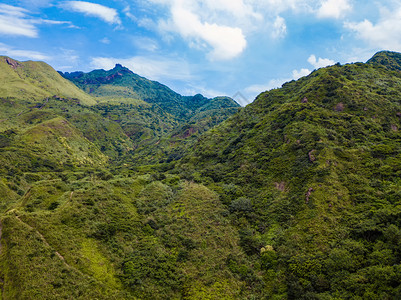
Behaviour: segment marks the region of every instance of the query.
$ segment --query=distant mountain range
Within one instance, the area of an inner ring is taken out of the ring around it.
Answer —
[[[63,77],[71,81],[83,90],[99,99],[113,99],[120,98],[141,100],[151,104],[157,105],[170,114],[179,119],[189,119],[195,115],[199,110],[202,111],[209,106],[214,105],[218,109],[227,109],[238,108],[239,106],[235,101],[227,97],[220,97],[212,99],[206,98],[199,94],[195,96],[182,96],[159,82],[149,80],[134,73],[127,68],[117,64],[114,68],[108,71],[102,70],[97,70],[87,73],[80,72],[66,73],[59,72]]]
[[[17,61],[8,57],[0,57],[0,295],[5,299],[400,299],[401,293],[401,53],[384,51],[376,54],[366,63],[340,64],[316,70],[306,77],[286,83],[281,88],[261,93],[252,104],[242,108],[229,97],[182,96],[162,84],[146,79],[119,65],[108,71],[58,73],[45,63]]]

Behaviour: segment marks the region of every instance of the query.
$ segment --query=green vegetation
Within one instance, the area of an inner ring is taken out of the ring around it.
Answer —
[[[58,96],[78,99],[83,104],[88,105],[92,105],[97,102],[90,96],[76,87],[75,85],[61,77],[54,69],[45,63],[29,61],[25,62],[19,62],[8,57],[0,56],[0,82],[2,83],[0,87],[0,97],[3,98],[11,97],[20,100],[41,100],[47,97]]]
[[[315,71],[309,76],[284,84],[282,88],[263,93],[251,104],[241,110],[228,98],[182,97],[161,84],[147,80],[118,65],[113,70],[62,74],[80,87],[83,92],[41,63],[21,63],[5,58],[0,63],[0,78],[10,78],[23,69],[25,92],[20,92],[20,79],[0,89],[0,291],[3,299],[358,299],[401,299],[401,162],[401,74],[399,70],[401,54],[381,51],[367,63],[337,65]],[[52,78],[65,87],[56,87],[55,81],[39,91],[37,78]],[[94,102],[86,102],[78,94],[86,91],[91,93]]]
[[[286,84],[281,88],[260,95],[256,101],[225,122],[203,135],[195,146],[176,166],[188,178],[208,185],[222,195],[222,201],[229,206],[232,221],[239,229],[242,248],[252,260],[258,261],[267,283],[263,288],[265,296],[295,299],[395,299],[400,297],[400,251],[389,239],[389,231],[397,235],[400,227],[400,162],[401,73],[389,71],[381,66],[360,63],[342,66],[338,65],[316,71],[307,77]],[[259,252],[266,245],[275,251]]]
[[[151,104],[154,110],[161,110],[169,114],[177,121],[185,121],[194,117],[201,118],[197,114],[208,110],[212,115],[217,114],[218,116],[220,112],[214,113],[214,110],[239,108],[239,106],[236,102],[229,98],[225,97],[220,97],[213,99],[206,98],[201,95],[197,95],[189,97],[184,97],[173,91],[166,86],[154,81],[149,80],[134,73],[127,68],[117,64],[114,68],[108,71],[102,70],[95,70],[89,73],[78,72],[68,73],[60,73],[61,75],[75,83],[79,87],[88,93],[96,97],[99,101],[116,102],[116,97],[126,102],[129,98],[138,103],[145,102]],[[161,115],[157,114],[158,118]]]

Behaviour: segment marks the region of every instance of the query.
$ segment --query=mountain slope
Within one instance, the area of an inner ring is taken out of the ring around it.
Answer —
[[[131,170],[138,168],[138,161],[126,159],[141,146],[143,157],[149,154],[152,144],[183,126],[177,119],[156,104],[111,94],[109,98],[97,98],[101,103],[91,106],[83,105],[81,100],[63,96],[46,96],[51,92],[64,89],[49,81],[45,91],[36,88],[49,76],[46,69],[37,74],[21,63],[19,72],[25,72],[24,84],[30,89],[25,97],[0,97],[0,240],[1,247],[0,264],[0,295],[6,299],[68,299],[72,297],[78,299],[154,299],[226,297],[235,298],[248,294],[244,281],[237,273],[227,273],[226,258],[231,255],[236,257],[236,263],[246,272],[250,272],[250,265],[238,244],[236,229],[224,218],[225,209],[216,193],[203,186],[181,180],[178,176],[156,172],[154,167],[145,167],[144,175]],[[201,120],[211,126],[228,117],[234,110],[221,113],[213,106],[212,116],[204,115]],[[19,85],[9,85],[10,92],[17,90]],[[199,95],[201,102],[210,100]],[[200,108],[199,103],[187,104]],[[212,283],[218,275],[219,281]],[[68,90],[70,83],[63,87]]]
[[[375,54],[367,63],[369,64],[380,65],[385,67],[393,71],[401,71],[401,58],[399,54],[400,53],[388,51],[383,51]]]
[[[224,102],[219,101],[219,99],[209,99],[200,95],[184,97],[159,82],[149,80],[134,73],[127,68],[118,64],[112,69],[107,71],[103,70],[97,70],[87,73],[81,72],[65,73],[59,72],[63,77],[71,81],[86,92],[102,100],[112,100],[113,98],[132,99],[141,100],[158,106],[166,112],[177,118],[177,120],[184,121],[192,117],[197,109],[204,105],[212,103],[219,104],[219,108],[223,109],[230,108],[238,108],[239,106],[235,101],[229,98]]]
[[[41,100],[47,97],[51,97],[55,95],[67,98],[72,98],[79,99],[82,104],[91,105],[96,104],[96,101],[90,96],[79,89],[73,84],[63,78],[51,67],[45,63],[29,61],[25,62],[19,62],[8,57],[0,56],[0,80],[2,84],[0,87],[0,94],[2,98],[10,97],[18,99],[33,100]]]
[[[263,93],[254,102],[225,122],[203,135],[192,151],[183,158],[177,171],[195,181],[207,183],[220,193],[221,198],[231,209],[231,216],[238,224],[244,251],[259,262],[268,282],[264,288],[266,294],[272,297],[286,297],[290,299],[375,298],[394,299],[400,297],[401,287],[399,283],[401,254],[394,238],[400,236],[401,197],[400,170],[401,148],[401,120],[401,73],[388,71],[380,65],[358,63],[344,66],[338,65],[318,70],[306,77],[284,84],[282,88]],[[396,69],[399,53],[384,60],[391,63],[390,69]],[[269,245],[270,251],[260,250]],[[241,215],[246,217],[239,221]]]
[[[95,108],[101,115],[118,123],[132,140],[135,147],[125,159],[139,166],[143,164],[154,164],[174,161],[182,157],[184,151],[193,144],[202,133],[223,121],[238,111],[240,107],[234,100],[228,97],[218,97],[210,99],[198,94],[194,96],[181,96],[166,86],[154,81],[149,80],[134,73],[127,68],[117,64],[113,69],[107,71],[103,70],[95,70],[89,73],[77,72],[60,74],[97,99],[99,103]]]
[[[401,72],[396,71],[401,54],[383,52],[367,63],[337,65],[318,70],[306,77],[284,84],[282,88],[263,93],[253,103],[233,114],[230,98],[181,97],[181,102],[186,114],[184,119],[169,113],[161,105],[119,95],[124,85],[118,83],[115,98],[112,93],[98,105],[88,107],[73,99],[54,97],[31,100],[0,98],[0,246],[0,290],[4,299],[88,299],[401,299],[401,163]],[[113,82],[102,83],[98,85],[113,89]]]

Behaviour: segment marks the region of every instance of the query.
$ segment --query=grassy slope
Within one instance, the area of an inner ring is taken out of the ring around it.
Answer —
[[[3,218],[2,254],[0,259],[3,297],[27,299],[37,298],[56,299],[76,298],[121,299],[155,299],[178,298],[197,299],[232,299],[249,293],[240,277],[227,271],[226,260],[232,256],[243,263],[242,267],[247,273],[250,269],[238,244],[236,231],[223,216],[224,210],[216,194],[203,186],[179,181],[177,177],[167,177],[162,181],[158,181],[149,176],[132,178],[120,176],[104,181],[94,173],[82,178],[81,173],[70,173],[67,178],[41,181],[33,184],[29,190]]]
[[[96,101],[90,96],[79,89],[73,84],[59,75],[54,69],[45,63],[29,61],[25,62],[18,62],[7,57],[1,56],[0,59],[0,80],[2,84],[0,87],[0,94],[2,98],[10,97],[18,99],[35,100],[41,100],[47,97],[51,97],[55,95],[65,97],[80,99],[82,104],[91,105],[96,104]],[[8,60],[11,64],[7,63]]]
[[[245,271],[250,267],[238,245],[236,231],[223,216],[225,210],[215,193],[202,186],[184,182],[175,176],[157,180],[150,176],[140,177],[132,173],[113,178],[111,165],[118,161],[119,157],[136,146],[125,133],[138,132],[137,124],[149,128],[150,136],[171,132],[176,124],[158,108],[143,102],[110,103],[89,107],[82,105],[76,100],[59,97],[41,98],[44,94],[32,99],[1,98],[0,115],[0,172],[2,180],[0,184],[2,227],[0,266],[2,297],[25,299],[41,298],[48,299],[86,298],[108,299],[155,298],[160,299],[185,297],[189,299],[230,298],[248,294],[244,279],[225,270],[226,258],[234,254]],[[215,269],[219,269],[219,280],[215,282]],[[203,240],[205,232],[209,239]]]
[[[181,96],[162,84],[152,81],[133,73],[128,69],[117,64],[116,67],[108,71],[102,70],[97,70],[87,73],[78,72],[76,73],[66,73],[62,76],[70,80],[85,91],[96,97],[118,97],[128,99],[140,100],[155,104],[178,119],[186,118],[187,112],[181,100]]]

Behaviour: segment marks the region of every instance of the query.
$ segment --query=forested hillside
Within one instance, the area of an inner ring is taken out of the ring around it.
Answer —
[[[232,223],[237,225],[243,249],[251,259],[259,262],[260,270],[264,272],[265,293],[271,297],[278,295],[292,299],[394,299],[400,298],[401,269],[400,265],[401,187],[400,183],[401,163],[401,74],[398,70],[400,53],[378,53],[368,64],[337,65],[316,71],[300,80],[287,83],[281,88],[261,94],[253,103],[224,123],[203,135],[190,154],[180,161],[178,168],[187,178],[213,186],[229,209]]]
[[[401,133],[401,53],[380,52],[366,63],[338,65],[316,70],[308,76],[259,95],[252,104],[240,109],[232,99],[224,97],[209,99],[200,95],[184,97],[162,85],[139,76],[119,65],[110,71],[98,70],[89,73],[75,72],[60,75],[44,63],[23,63],[4,57],[0,59],[0,78],[8,79],[0,88],[0,291],[3,299],[395,299],[401,298]]]

